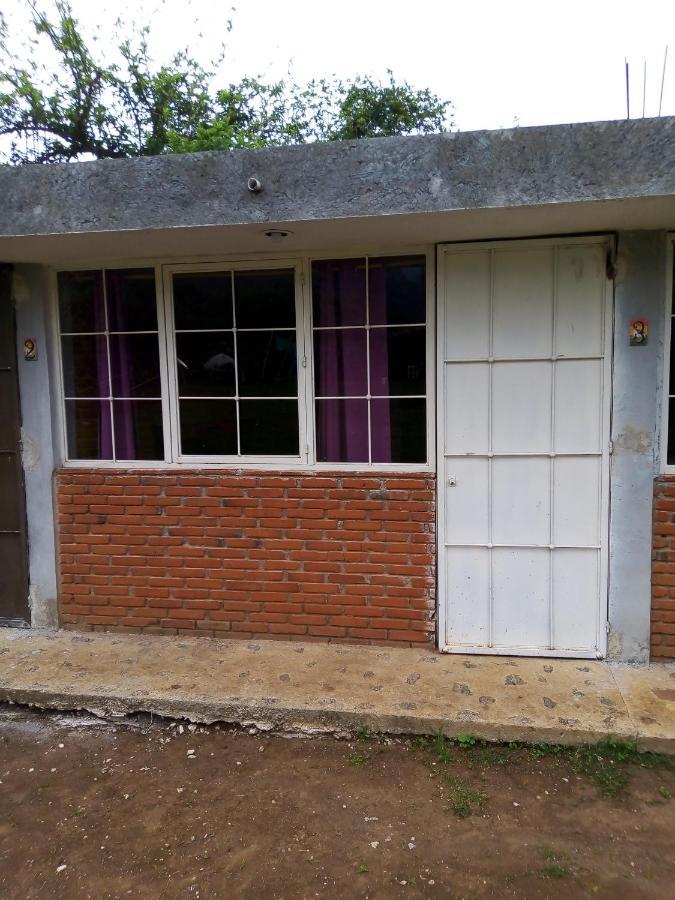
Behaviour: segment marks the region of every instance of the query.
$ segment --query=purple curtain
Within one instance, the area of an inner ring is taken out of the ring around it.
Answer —
[[[111,408],[110,400],[97,400],[99,407],[99,459],[113,459]],[[106,339],[100,338],[97,341],[96,370],[99,397],[108,397],[111,391],[109,382],[108,359],[108,348],[105,346],[105,352],[100,352]],[[94,285],[94,295],[93,300],[95,315],[95,330],[102,334],[106,329],[106,324],[104,304],[103,281],[102,272],[95,272],[93,281]]]
[[[356,400],[316,400],[316,409],[318,454],[321,461],[340,462],[367,462],[368,445],[367,434],[367,417],[366,330],[365,259],[315,261],[313,268],[314,325],[328,329],[315,331],[315,348],[318,364],[315,380],[315,389],[318,397],[334,397],[355,396],[365,398]],[[357,326],[344,330],[330,326]]]
[[[315,349],[319,361],[315,384],[317,397],[358,397],[364,399],[338,400],[317,400],[317,435],[320,460],[340,462],[368,462],[368,416],[372,414],[367,400],[368,386],[367,359],[366,303],[365,258],[316,262],[313,267],[314,324],[329,329],[315,331]],[[377,333],[370,331],[370,376],[371,394],[385,396],[389,394],[389,371],[387,331],[378,329]],[[383,462],[391,461],[391,435],[388,403],[378,403],[378,417],[371,417],[371,439],[372,457]],[[370,322],[386,323],[386,267],[376,265],[369,273]],[[333,330],[332,326],[343,326],[342,330]]]
[[[370,330],[370,375],[371,395],[386,396],[390,393],[389,381],[388,328]],[[391,461],[391,429],[389,403],[384,401],[371,405],[370,411],[371,421],[371,450],[372,460],[386,463]],[[370,323],[387,323],[387,268],[383,265],[369,266],[369,289]]]
[[[137,458],[136,439],[133,416],[133,404],[129,402],[114,402],[114,425],[116,458],[132,460]],[[116,331],[131,331],[127,318],[124,297],[128,272],[124,270],[109,270],[105,272],[106,282],[106,292],[108,307],[108,320]],[[110,340],[115,353],[111,353],[111,367],[113,384],[110,394],[128,398],[132,396],[132,360],[129,352],[128,338],[119,336]]]

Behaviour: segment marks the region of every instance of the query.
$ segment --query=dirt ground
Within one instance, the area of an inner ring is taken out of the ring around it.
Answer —
[[[671,898],[675,876],[675,773],[669,766],[616,765],[602,781],[581,771],[569,756],[502,747],[466,746],[401,739],[376,740],[363,733],[349,740],[248,734],[217,727],[205,728],[145,720],[113,727],[87,717],[25,712],[8,706],[0,711],[0,896],[4,898],[393,898],[554,897]],[[618,796],[603,797],[602,788]]]

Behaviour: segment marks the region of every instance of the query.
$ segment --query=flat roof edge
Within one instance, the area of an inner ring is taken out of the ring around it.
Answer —
[[[675,196],[675,117],[376,139],[297,146],[39,166],[0,167],[0,194],[4,197],[0,236],[8,237],[267,224],[541,206]],[[246,184],[252,174],[261,180],[262,191],[252,194]]]

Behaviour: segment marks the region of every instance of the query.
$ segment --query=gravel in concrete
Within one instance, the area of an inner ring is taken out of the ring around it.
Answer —
[[[54,709],[84,709],[107,717],[144,712],[207,723],[219,721],[294,732],[350,731],[365,725],[372,732],[429,734],[441,729],[448,737],[468,733],[490,740],[544,741],[571,744],[593,742],[608,736],[637,740],[642,748],[675,754],[675,663],[643,667],[616,667],[600,661],[447,655],[421,650],[295,642],[239,641],[4,629],[0,630],[0,700]]]

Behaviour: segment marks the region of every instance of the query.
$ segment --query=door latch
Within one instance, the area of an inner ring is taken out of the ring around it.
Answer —
[[[447,483],[449,487],[455,487],[457,483],[456,475],[450,473],[447,477]]]

